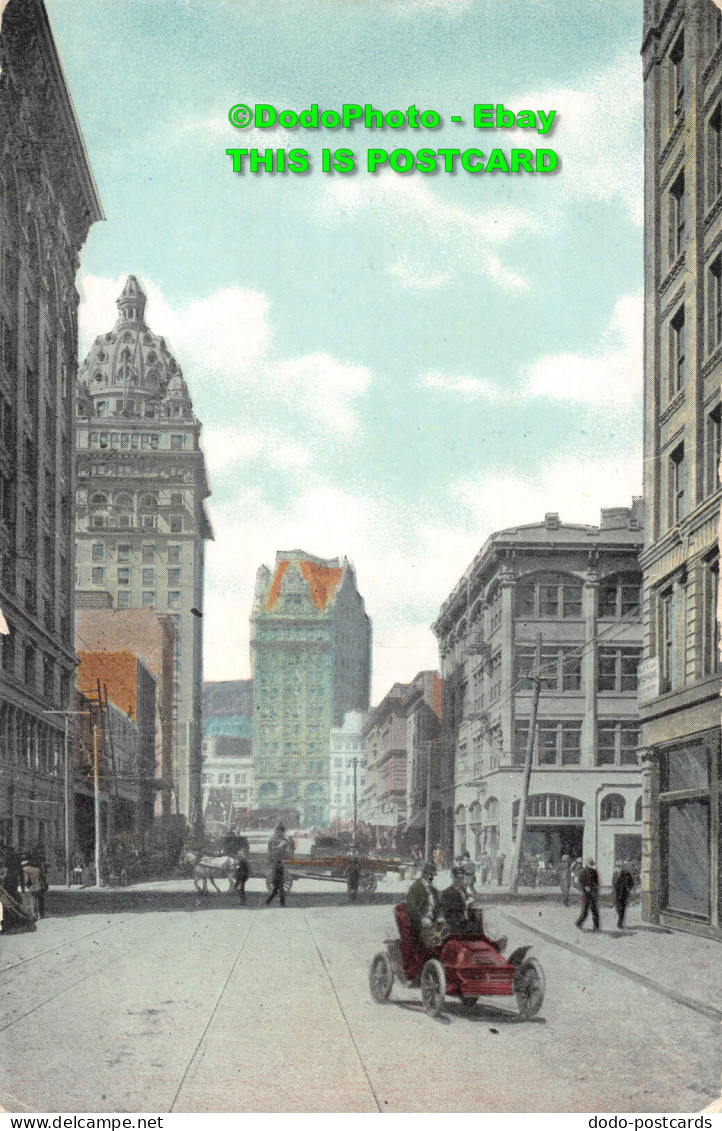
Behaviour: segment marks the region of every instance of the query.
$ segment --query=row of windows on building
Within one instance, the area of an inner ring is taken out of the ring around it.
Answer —
[[[89,445],[91,449],[144,450],[161,450],[162,433],[152,432],[91,432],[89,438]],[[182,451],[186,449],[188,439],[185,434],[170,434],[170,451]]]
[[[535,746],[535,764],[539,766],[579,766],[582,762],[582,720],[554,720],[544,719],[538,721]],[[640,728],[638,722],[623,720],[606,720],[600,720],[597,729],[597,742],[593,753],[595,766],[636,766],[638,762],[638,750],[640,743]],[[529,719],[516,719],[513,764],[524,765],[529,735]]]
[[[223,772],[217,773],[207,772],[203,772],[201,776],[202,784],[225,786],[233,784],[237,786],[248,785],[249,774],[243,772],[239,773]]]
[[[326,759],[320,759],[316,758],[307,760],[301,751],[292,750],[293,762],[289,764],[286,759],[264,757],[257,760],[255,766],[256,775],[277,775],[285,777],[293,776],[297,778],[307,775],[323,775],[328,773],[328,763]]]
[[[59,689],[61,704],[69,704],[70,680],[67,674],[61,673],[59,685],[56,681],[57,666],[54,659],[37,648],[32,642],[22,639],[12,623],[8,621],[9,632],[0,636],[0,665],[5,674],[22,680],[24,686],[29,690],[37,692],[49,701],[56,702],[56,694]]]
[[[92,544],[92,559],[93,563],[103,562],[113,554],[113,546],[101,542]],[[158,551],[156,543],[143,543],[139,549],[142,565],[154,565]],[[182,544],[169,544],[166,549],[167,562],[169,566],[179,564],[182,558]],[[131,562],[133,555],[133,545],[125,543],[118,543],[115,552],[119,563]]]
[[[541,692],[580,692],[582,688],[582,663],[581,646],[571,648],[554,645],[542,647],[539,675]],[[599,647],[597,655],[597,690],[601,692],[636,693],[638,686],[638,669],[641,656],[641,648],[613,647]],[[518,690],[531,690],[533,686],[533,677],[536,661],[536,649],[532,646],[517,646],[516,654]]]
[[[181,568],[172,568],[167,570],[167,584],[169,588],[168,601],[170,607],[180,607],[180,591],[174,590],[169,587],[181,585]],[[116,572],[116,581],[118,586],[130,586],[132,579],[132,566],[118,566]],[[141,585],[146,586],[156,586],[156,567],[142,567],[141,572]],[[106,567],[100,566],[91,567],[93,585],[104,585],[106,580]]]
[[[668,337],[668,398],[671,402],[689,383],[690,362],[688,336],[689,330],[685,303],[681,303],[670,318]],[[707,352],[712,355],[722,344],[722,255],[719,255],[707,270],[707,284],[706,288],[707,304]]]

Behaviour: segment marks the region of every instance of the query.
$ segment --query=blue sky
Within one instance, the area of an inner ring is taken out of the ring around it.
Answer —
[[[490,531],[558,511],[565,520],[595,522],[600,506],[624,504],[641,491],[642,157],[641,0],[278,0],[46,0],[106,213],[91,234],[82,257],[81,352],[115,320],[114,300],[127,273],[136,273],[149,293],[148,322],[167,339],[184,371],[203,430],[214,495],[209,504],[217,539],[208,551],[205,675],[217,679],[248,675],[247,623],[256,566],[296,545],[323,556],[348,555],[374,624],[374,698],[438,660],[429,622]],[[367,147],[552,147],[561,158],[552,176],[378,174],[324,175],[319,168],[322,146],[353,148],[362,165]],[[228,109],[239,102],[295,109],[370,102],[383,111],[410,106],[438,110],[445,124],[436,131],[240,131],[229,125]],[[306,147],[315,165],[306,176],[233,174],[226,147]],[[558,111],[554,129],[543,138],[525,131],[476,131],[469,125],[474,102]]]

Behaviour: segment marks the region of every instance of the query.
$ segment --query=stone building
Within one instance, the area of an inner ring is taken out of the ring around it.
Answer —
[[[119,315],[113,329],[97,338],[80,370],[77,403],[76,439],[77,459],[77,589],[109,592],[117,609],[148,608],[171,618],[176,630],[173,690],[173,783],[180,810],[194,824],[199,820],[202,724],[202,623],[205,541],[213,536],[204,505],[210,492],[200,440],[201,424],[195,415],[185,380],[164,339],[151,331],[145,321],[146,297],[136,278],[129,276],[117,301]]]
[[[338,822],[339,826],[354,822],[354,787],[356,799],[356,816],[360,818],[361,802],[366,783],[366,761],[363,738],[363,729],[366,716],[364,712],[350,711],[345,714],[342,726],[330,728],[329,787],[331,822]]]
[[[406,740],[407,758],[407,826],[410,842],[419,846],[428,858],[440,840],[441,830],[438,782],[442,695],[442,681],[438,672],[422,671],[409,684],[404,703],[407,732]]]
[[[642,500],[634,500],[633,507],[603,510],[599,527],[561,523],[558,514],[547,514],[542,523],[499,531],[489,538],[445,602],[433,629],[439,641],[443,684],[442,737],[439,795],[442,845],[447,856],[467,850],[478,861],[484,852],[495,862],[502,853],[509,863],[518,820],[524,760],[532,708],[532,671],[539,637],[541,645],[541,683],[524,850],[555,866],[563,853],[596,858],[603,883],[610,883],[615,857],[641,862],[641,770],[638,760],[637,670],[641,652],[641,573],[638,563],[642,540]]]
[[[250,625],[254,712],[253,737],[257,807],[298,809],[303,826],[325,826],[329,817],[329,755],[331,726],[340,726],[347,711],[367,711],[369,702],[371,650],[371,624],[356,585],[355,571],[347,559],[322,560],[300,550],[277,553],[274,571],[265,566],[259,567]]]
[[[73,617],[73,442],[74,383],[77,366],[77,295],[75,284],[78,258],[91,225],[104,217],[42,0],[11,0],[4,9],[0,37],[0,561],[0,603],[9,631],[0,638],[0,834],[22,848],[41,841],[51,862],[63,862],[63,757],[74,741],[75,715],[68,715],[69,743],[65,745],[63,712],[75,711]]]
[[[645,489],[646,521],[644,552],[644,676],[641,691],[642,742],[645,748],[645,831],[644,914],[650,921],[722,937],[721,851],[720,672],[718,619],[720,480],[722,341],[722,11],[710,0],[646,0],[642,51],[645,116]]]
[[[220,833],[234,824],[243,827],[255,805],[254,772],[250,738],[217,734],[203,738],[202,790],[204,823],[206,831]],[[217,826],[214,831],[212,821]]]
[[[395,683],[380,703],[369,712],[363,730],[367,765],[366,784],[362,800],[362,819],[366,824],[400,832],[406,824],[407,812],[407,734],[405,700],[409,685]]]

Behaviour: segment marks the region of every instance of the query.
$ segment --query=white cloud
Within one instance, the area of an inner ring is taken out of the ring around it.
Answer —
[[[507,399],[507,395],[497,386],[483,378],[475,377],[471,374],[455,375],[432,371],[421,376],[420,383],[423,387],[434,390],[439,390],[457,395],[466,400],[482,400],[496,402]]]
[[[523,397],[545,397],[570,403],[576,402],[611,409],[626,409],[641,397],[643,366],[642,345],[643,323],[643,301],[641,295],[626,295],[616,302],[609,325],[596,352],[587,354],[563,353],[542,357],[525,372],[525,385],[522,391]]]
[[[539,92],[531,92],[513,100],[513,109],[556,109],[557,115],[552,131],[541,140],[559,153],[562,165],[554,195],[558,203],[562,197],[568,196],[621,204],[635,223],[641,226],[643,222],[643,159],[642,114],[643,87],[639,59],[626,53],[612,64],[590,75],[585,83],[578,88],[552,88]]]
[[[408,259],[404,258],[395,262],[390,268],[390,273],[396,277],[406,289],[415,290],[429,290],[438,289],[448,284],[453,279],[450,271],[439,271],[429,268],[418,262],[414,263]]]
[[[460,262],[487,276],[505,290],[516,291],[527,289],[528,283],[523,274],[503,266],[497,251],[489,250],[503,245],[512,239],[539,230],[539,222],[531,211],[512,205],[502,205],[482,210],[473,210],[446,202],[419,179],[385,170],[377,175],[334,180],[322,189],[320,209],[332,221],[342,222],[363,213],[369,214],[386,230],[396,231],[400,224],[407,223],[415,233],[434,240],[445,266]],[[409,278],[420,277],[428,280],[431,276],[427,246],[423,258],[415,262],[408,254],[400,266],[397,260],[388,269],[406,285]],[[446,272],[437,272],[439,286],[446,282]]]

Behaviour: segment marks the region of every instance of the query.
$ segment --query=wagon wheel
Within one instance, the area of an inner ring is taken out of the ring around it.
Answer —
[[[425,1010],[430,1016],[435,1017],[439,1015],[444,1007],[446,988],[446,977],[444,967],[439,960],[430,957],[423,966],[420,978],[422,1002]]]
[[[378,1003],[385,1003],[390,995],[394,980],[394,972],[388,956],[385,952],[379,952],[372,961],[369,976],[369,981],[371,996]]]
[[[525,1020],[533,1018],[539,1011],[543,1003],[545,990],[545,982],[542,968],[536,959],[530,957],[518,968],[514,976],[513,987],[520,1013]]]
[[[376,875],[370,872],[365,872],[361,874],[359,884],[360,890],[366,893],[372,893],[376,891],[378,885],[378,881]]]

